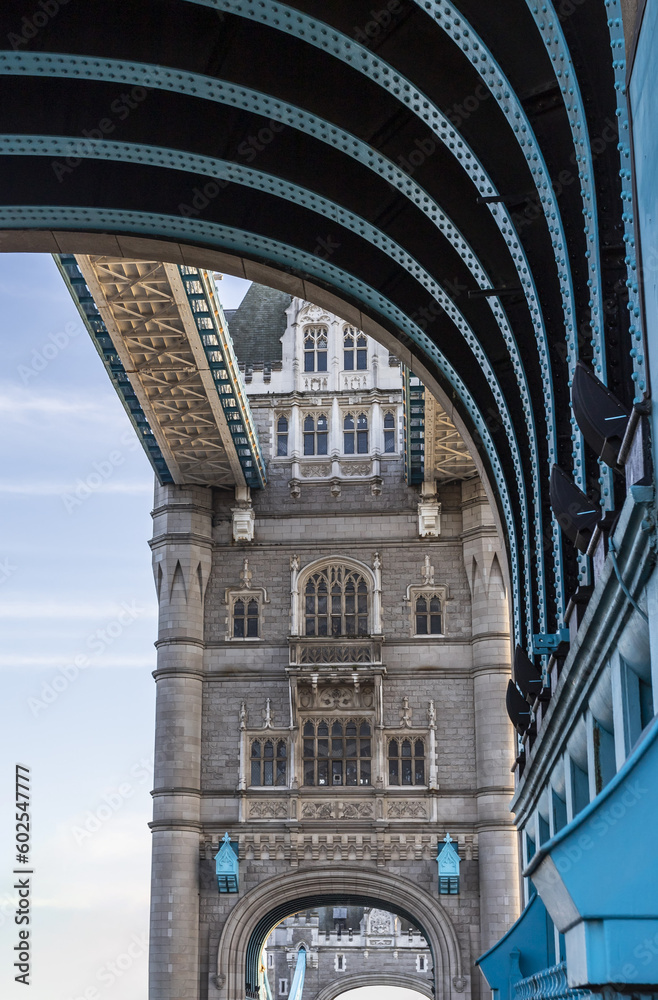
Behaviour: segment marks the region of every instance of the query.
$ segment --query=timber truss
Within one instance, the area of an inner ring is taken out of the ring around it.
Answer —
[[[116,388],[129,413],[161,482],[211,485],[221,487],[260,487],[266,477],[253,420],[223,312],[215,291],[212,275],[203,270],[169,263],[96,255],[61,256],[57,260]]]

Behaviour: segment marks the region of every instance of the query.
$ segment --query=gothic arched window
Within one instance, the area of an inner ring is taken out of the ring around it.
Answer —
[[[415,603],[415,635],[438,635],[442,634],[442,613],[441,600],[437,594],[428,593],[417,596]]]
[[[331,786],[367,786],[371,785],[372,735],[370,723],[364,720],[336,719],[332,720],[307,721],[303,728],[303,761],[304,785]]]
[[[304,455],[327,455],[328,451],[328,423],[326,414],[319,414],[316,419],[312,414],[307,414],[304,420],[303,428],[304,448]]]
[[[350,371],[355,370],[367,370],[367,339],[365,335],[351,327],[346,327],[344,333],[344,370]]]
[[[363,575],[357,571],[341,565],[332,565],[318,570],[310,576],[306,582],[304,592],[305,636],[360,636],[368,634],[369,597],[367,582]]]
[[[384,416],[384,453],[394,453],[396,449],[395,432],[396,421],[395,420],[395,414],[391,411],[387,411]]]
[[[258,638],[259,634],[259,602],[257,598],[250,598],[246,596],[239,596],[233,605],[233,638]]]
[[[250,785],[255,786],[285,786],[287,782],[287,748],[285,740],[263,739],[256,739],[251,741],[251,751],[250,756],[251,770]]]
[[[354,413],[346,413],[344,419],[344,454],[348,455],[357,453],[360,454],[367,454],[369,450],[368,441],[368,418],[366,414],[362,412],[355,418]]]
[[[304,333],[304,372],[327,372],[327,354],[328,332],[327,328],[323,326],[310,326],[305,328]]]
[[[277,421],[277,432],[276,436],[277,444],[276,453],[279,457],[283,456],[284,458],[288,453],[288,437],[289,425],[288,418],[284,415],[280,415]]]
[[[388,757],[389,785],[425,785],[425,748],[423,739],[414,739],[410,738],[393,738],[388,741]]]

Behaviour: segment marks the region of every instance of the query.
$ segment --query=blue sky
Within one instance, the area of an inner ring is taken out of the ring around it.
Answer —
[[[150,830],[155,686],[151,673],[155,666],[156,606],[147,541],[151,534],[152,472],[51,257],[43,255],[4,255],[0,269],[0,332],[3,362],[0,371],[0,670],[6,698],[1,730],[0,847],[0,995],[23,996],[24,987],[12,979],[15,895],[9,875],[13,857],[13,789],[15,761],[30,765],[33,779],[34,967],[30,1000],[77,1000],[87,992],[95,1000],[144,1000],[146,993],[146,944],[150,866]],[[220,285],[227,308],[237,305],[248,285],[238,279],[225,278]]]
[[[14,982],[13,948],[17,941],[13,918],[16,902],[11,871],[14,855],[14,766],[17,761],[32,768],[33,972],[29,1000],[145,1000],[147,993],[147,952],[153,735],[154,730],[156,606],[147,541],[151,533],[152,471],[51,257],[44,255],[3,255],[0,265],[0,334],[3,362],[0,371],[0,673],[5,698],[0,735],[0,995],[24,998],[24,987]],[[225,308],[237,307],[249,283],[226,276],[218,288]],[[401,1000],[407,991],[376,989],[350,993],[350,1000]]]

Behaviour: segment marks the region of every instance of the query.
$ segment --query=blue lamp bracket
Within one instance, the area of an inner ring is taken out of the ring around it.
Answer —
[[[215,856],[218,891],[222,893],[237,893],[239,888],[239,871],[238,842],[231,842],[228,832],[226,832],[218,852]]]

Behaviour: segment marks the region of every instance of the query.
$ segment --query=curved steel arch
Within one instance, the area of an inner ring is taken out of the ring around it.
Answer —
[[[198,222],[191,228],[208,241],[248,256],[252,255],[282,268],[289,267],[302,260],[307,273],[321,281],[329,276],[333,277],[333,286],[348,295],[358,292],[361,301],[374,312],[387,318],[392,326],[402,330],[411,341],[418,345],[456,395],[473,422],[495,475],[495,481],[500,493],[507,532],[505,536],[509,552],[511,585],[516,599],[513,603],[513,613],[515,640],[520,643],[522,636],[521,606],[525,608],[525,641],[530,643],[532,631],[532,609],[530,605],[531,579],[531,561],[527,537],[520,541],[517,537],[510,497],[505,485],[500,460],[490,433],[467,386],[434,343],[398,308],[379,293],[326,262],[318,262],[299,249],[270,240],[264,240],[254,234]],[[13,214],[0,208],[0,228],[5,221],[8,229],[21,223],[33,226],[47,224],[48,228],[63,228],[67,222],[88,230],[109,228],[128,233],[164,234],[174,239],[190,231],[181,219],[148,216],[144,213],[115,213],[94,209],[55,209],[35,211],[31,206],[22,206]],[[522,522],[527,524],[527,514],[521,512]],[[522,573],[525,590],[520,589]]]
[[[88,0],[84,13],[68,7],[28,38],[14,31],[32,12],[27,0],[0,11],[0,32],[16,50],[0,54],[0,147],[10,174],[0,226],[34,229],[49,226],[139,234],[239,252],[304,280],[307,276],[362,309],[441,382],[477,439],[508,532],[516,637],[558,626],[565,600],[580,578],[575,554],[562,543],[548,503],[548,471],[555,459],[583,484],[600,491],[604,506],[612,505],[612,479],[581,443],[569,409],[569,384],[577,352],[600,368],[615,393],[627,399],[641,393],[644,372],[637,304],[631,210],[623,214],[615,143],[592,145],[608,115],[626,116],[618,48],[623,44],[618,0],[563,18],[549,0],[509,0],[503,7],[474,0],[407,0],[381,25],[365,0],[333,6],[316,0],[247,4],[241,0],[146,0],[132,11],[129,32],[101,0]],[[83,164],[66,190],[43,174],[44,157],[78,132],[78,142],[99,130],[117,87],[148,86],[156,112],[108,123],[114,135],[84,150]],[[183,174],[212,178],[219,162],[233,174],[238,212],[214,202],[204,219],[175,219]],[[291,131],[266,149],[255,169],[241,162],[240,137],[258,136],[268,118]],[[69,100],[52,106],[48,146],[39,150],[38,79],[54,80]],[[340,228],[342,245],[322,264],[313,248],[321,218]],[[485,114],[453,112],[477,80],[491,97]],[[598,236],[607,227],[623,233],[629,252],[599,254]],[[627,264],[631,317],[607,306]],[[11,96],[21,80],[28,102],[18,129]],[[518,210],[525,188],[535,192],[539,213],[533,220]],[[518,287],[518,298],[505,301],[495,292],[507,285]],[[321,67],[323,87],[313,86],[308,67]],[[579,182],[562,192],[564,169]],[[624,198],[632,198],[623,162]],[[602,32],[614,49],[600,52]],[[101,151],[117,158],[110,172]],[[437,308],[429,319],[422,295]],[[263,58],[249,58],[259,45]]]

